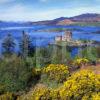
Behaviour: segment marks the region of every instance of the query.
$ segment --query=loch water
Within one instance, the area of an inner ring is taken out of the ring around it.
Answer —
[[[80,40],[78,39],[86,40],[90,40],[99,41],[100,43],[100,27],[94,26],[76,26],[72,25],[64,26],[53,26],[37,25],[23,26],[19,25],[21,26],[14,25],[16,26],[12,25],[4,26],[5,25],[0,25],[0,53],[2,50],[2,45],[1,45],[3,40],[9,33],[12,34],[13,37],[15,41],[16,45],[16,50],[18,50],[18,44],[22,37],[22,32],[25,31],[29,36],[30,34],[31,39],[33,43],[33,45],[38,46],[47,46],[49,44],[54,42],[55,41],[55,37],[61,35],[65,34],[64,33],[64,31],[56,32],[57,31],[53,32],[48,32],[50,31],[46,32],[40,31],[37,30],[42,30],[46,29],[50,30],[51,29],[60,28],[67,29],[72,31],[72,39],[77,40],[75,39]]]

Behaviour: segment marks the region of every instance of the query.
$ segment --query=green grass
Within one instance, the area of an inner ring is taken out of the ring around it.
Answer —
[[[86,26],[100,26],[100,22],[77,22],[72,25]]]

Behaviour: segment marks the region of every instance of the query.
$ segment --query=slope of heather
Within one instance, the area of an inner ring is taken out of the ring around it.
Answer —
[[[100,22],[100,14],[96,14],[86,13],[88,14],[84,14],[76,16],[70,18],[70,20],[77,22]]]
[[[88,13],[84,14],[83,14],[76,16],[68,18],[66,17],[61,17],[53,20],[43,21],[35,22],[35,24],[49,25],[67,25],[76,23],[80,22],[84,23],[82,22],[87,23],[88,22],[89,23],[94,22],[92,23],[96,22],[100,22],[100,14]],[[33,21],[33,23],[34,23],[34,22]]]
[[[67,19],[65,19],[60,21],[55,25],[65,25],[74,24],[74,21]]]

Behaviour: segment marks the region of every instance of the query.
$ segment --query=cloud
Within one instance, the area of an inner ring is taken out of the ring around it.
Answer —
[[[100,2],[100,0],[95,0],[96,2]]]
[[[69,9],[65,7],[66,8],[58,8],[60,9],[56,8],[51,9],[47,10],[49,9],[42,10],[44,9],[39,10],[34,8],[35,9],[31,9],[29,6],[29,8],[25,6],[20,4],[17,4],[10,7],[10,8],[5,10],[2,12],[0,12],[0,20],[9,21],[33,21],[48,20],[54,19],[60,17],[61,17],[65,16],[63,17],[68,17],[78,15],[84,13],[100,13],[100,11],[97,9],[100,9],[100,8],[99,6],[95,7],[75,7],[71,9],[70,7]]]
[[[27,11],[27,9],[23,6],[19,4],[15,5],[11,6],[13,7],[9,7],[9,9],[4,10],[0,12],[0,16],[1,14],[0,19],[3,20],[8,20],[6,21],[11,20],[20,20],[24,19],[24,15],[27,15],[25,14]]]
[[[0,0],[0,4],[4,4],[9,3],[14,1],[16,0]]]
[[[40,2],[47,2],[49,0],[40,0]]]

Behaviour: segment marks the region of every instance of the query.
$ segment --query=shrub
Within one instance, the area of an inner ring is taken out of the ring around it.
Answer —
[[[0,94],[4,93],[4,91],[5,85],[0,84]]]
[[[74,66],[83,67],[89,62],[89,60],[85,58],[77,58],[79,59],[75,59],[73,64]]]
[[[92,96],[92,100],[96,100],[100,99],[100,92],[98,93],[93,93]]]
[[[99,100],[100,96],[100,92],[98,93],[94,92],[90,95],[87,94],[82,97],[82,100]]]
[[[37,87],[36,87],[33,92],[32,97],[29,99],[32,100],[34,99],[35,100],[48,100],[50,97],[50,90],[46,87],[42,85],[41,85]]]
[[[91,71],[87,70],[83,70],[81,71],[76,73],[71,76],[68,81],[65,82],[64,85],[60,90],[60,95],[62,99],[63,100],[63,99],[66,100],[65,98],[67,98],[67,100],[81,100],[82,98],[86,98],[88,96],[92,98],[93,95],[91,95],[95,92],[96,93],[100,92],[100,76],[96,75]],[[82,99],[85,100],[87,99]]]
[[[68,67],[67,66],[58,64],[59,65],[51,64],[50,65],[44,68],[42,72],[43,76],[44,74],[45,79],[47,79],[55,81],[59,83],[60,83],[64,82],[69,75]]]
[[[37,86],[32,90],[26,94],[23,95],[17,98],[17,100],[60,100],[60,96],[58,90],[50,89],[45,86],[46,85],[41,84],[37,84]]]
[[[14,100],[14,98],[13,94],[8,92],[8,93],[0,95],[0,100]]]
[[[18,97],[18,99],[16,100],[49,100],[50,96],[50,90],[45,86],[41,84],[38,84],[35,88],[26,94],[22,96]]]
[[[100,57],[97,61],[97,63],[100,63]]]
[[[40,76],[41,74],[42,69],[38,68],[33,68],[32,70],[33,76]]]
[[[12,60],[5,60],[5,58],[2,62],[1,60],[0,67],[0,84],[4,86],[3,91],[5,92],[9,91],[10,92],[14,92],[22,90],[24,90],[27,85],[28,85],[28,81],[30,80],[32,72],[31,71],[29,67],[27,66],[26,65],[23,59],[17,57],[13,59],[9,58]]]
[[[31,82],[30,86],[31,84],[32,86],[37,84],[39,81],[41,77],[41,69],[40,68],[36,69],[38,68],[32,68],[32,79],[30,80]]]
[[[70,77],[62,86],[56,89],[49,88],[42,84],[38,84],[34,87],[36,88],[31,89],[31,91],[26,94],[23,95],[17,98],[19,99],[16,100],[99,100],[100,96],[100,77],[99,75],[95,75],[92,71],[87,70],[84,70],[77,72]]]

